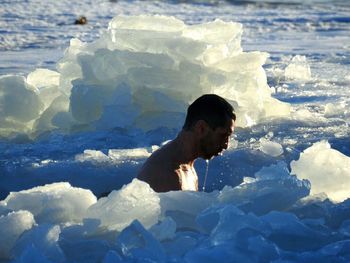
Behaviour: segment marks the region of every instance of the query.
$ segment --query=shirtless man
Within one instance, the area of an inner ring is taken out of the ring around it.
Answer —
[[[146,182],[157,192],[163,192],[175,190],[187,190],[198,191],[198,178],[194,166],[194,162],[198,157],[208,160],[222,153],[222,151],[228,148],[229,139],[234,130],[234,124],[236,117],[233,107],[224,99],[219,96],[212,94],[206,94],[197,99],[189,106],[184,126],[176,138],[153,153],[144,164],[138,175],[138,179]]]

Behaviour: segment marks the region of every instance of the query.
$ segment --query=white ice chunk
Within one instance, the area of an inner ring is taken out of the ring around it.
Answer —
[[[6,203],[4,201],[0,201],[0,216],[2,216],[6,215],[12,211],[11,209],[7,208]]]
[[[300,180],[293,176],[289,175],[285,164],[282,162],[268,167],[262,168],[257,174],[257,179],[247,182],[245,182],[240,185],[233,188],[229,186],[225,186],[218,196],[218,202],[235,204],[240,209],[246,212],[249,211],[259,215],[264,214],[272,210],[280,210],[285,209],[301,198],[307,196],[310,191],[310,183],[306,180]]]
[[[161,193],[159,194],[163,213],[167,211],[176,210],[185,212],[189,214],[193,214],[193,215],[197,214],[213,204],[215,201],[218,193],[216,192],[208,193],[204,192],[184,191],[170,191],[172,192]]]
[[[32,86],[27,83],[23,77],[17,76],[12,76],[6,75],[0,77],[0,94],[1,118],[12,118],[16,120],[26,122],[31,120],[37,117],[42,106],[42,105],[38,97],[38,90]]]
[[[81,162],[91,162],[97,164],[108,162],[110,161],[109,157],[102,152],[100,151],[92,150],[86,149],[88,150],[84,150],[83,154],[79,154],[75,156],[75,160]]]
[[[63,58],[57,63],[56,67],[58,71],[61,75],[60,76],[60,83],[59,88],[65,95],[69,96],[71,92],[71,88],[72,86],[71,82],[76,79],[82,78],[82,71],[81,67],[77,64],[77,57],[83,53],[85,54],[87,51],[87,45],[78,39],[74,38],[70,40],[70,46],[65,50]]]
[[[155,239],[151,233],[146,230],[138,220],[135,220],[126,228],[121,232],[117,239],[117,245],[120,249],[125,257],[131,258],[136,260],[142,258],[146,262],[164,262],[166,257],[164,250],[158,240]]]
[[[111,248],[111,245],[107,242],[106,238],[91,238],[77,237],[79,238],[65,239],[61,239],[59,243],[61,247],[64,252],[67,259],[70,259],[65,262],[77,262],[81,263],[90,262],[102,262],[102,261],[107,253]]]
[[[193,249],[197,244],[199,240],[199,235],[192,232],[177,232],[176,236],[174,239],[170,240],[166,240],[162,242],[162,244],[168,256],[170,257],[174,256],[181,257],[187,252]]]
[[[39,97],[43,103],[44,104],[44,108],[47,108],[57,96],[61,95],[61,93],[58,88],[60,75],[58,72],[46,69],[39,68],[27,75],[27,82],[30,86],[31,85],[37,89]]]
[[[335,104],[331,103],[327,103],[325,106],[325,111],[324,113],[325,117],[343,116],[349,112],[348,107],[344,102],[342,103]]]
[[[336,150],[331,148],[330,144],[326,141],[320,141],[305,150],[300,155],[299,160],[291,162],[292,173],[297,175],[298,178],[303,179],[308,179],[311,183],[311,193],[314,194],[325,192],[332,200],[339,202],[344,200],[350,197],[350,173],[349,175],[350,167],[350,157],[347,156]]]
[[[342,224],[340,228],[340,231],[338,232],[342,233],[342,234],[347,236],[350,237],[350,219],[346,220],[342,223]]]
[[[224,243],[216,245],[209,244],[201,245],[203,246],[198,246],[194,248],[187,253],[184,258],[186,262],[197,262],[210,263],[233,262],[259,262],[260,258],[255,261],[252,258],[252,252],[247,252],[242,250],[246,248],[245,246],[239,247],[238,248],[234,242],[230,241]]]
[[[220,61],[227,58],[232,57],[242,52],[241,46],[240,46],[242,30],[242,25],[238,23],[230,22],[225,22],[221,20],[217,19],[215,21],[206,23],[207,24],[194,25],[187,27],[183,32],[183,36],[190,38],[197,41],[201,41],[208,44],[206,50],[201,56],[203,61],[205,65],[210,65]]]
[[[0,76],[0,134],[5,136],[14,131],[21,132],[27,132],[31,131],[32,125],[31,121],[39,117],[40,112],[43,108],[43,104],[38,95],[38,90],[34,87],[28,84],[24,78],[20,76],[14,76],[6,75],[4,76]]]
[[[43,255],[54,262],[63,262],[65,259],[63,252],[59,246],[58,242],[61,231],[59,225],[54,225],[43,224],[36,227],[34,227],[29,231],[24,233],[18,240],[14,248],[14,252],[18,255],[24,254],[26,250],[32,246],[34,246]]]
[[[39,134],[42,132],[54,129],[55,128],[60,128],[66,130],[68,130],[75,122],[69,111],[69,99],[67,96],[63,95],[54,96],[51,90],[45,90],[39,94],[40,97],[47,96],[43,93],[49,93],[50,98],[43,98],[45,105],[50,102],[51,103],[42,113],[38,119],[34,123],[33,128],[33,132]],[[56,97],[52,100],[51,102],[52,97]]]
[[[269,55],[267,53],[259,52],[255,51],[257,52],[253,52],[241,53],[231,58],[228,58],[223,60],[219,62],[214,66],[218,67],[221,70],[228,72],[239,72],[243,70],[252,70],[257,68],[263,65],[267,59]],[[243,66],[244,68],[241,67]]]
[[[249,237],[248,240],[247,252],[246,253],[248,258],[252,258],[252,256],[258,260],[256,261],[267,262],[272,262],[276,263],[279,261],[274,261],[280,257],[280,250],[277,245],[266,238],[262,235],[256,235],[258,236]],[[246,245],[244,245],[243,249],[244,249]]]
[[[183,32],[184,36],[192,39],[200,41],[204,41],[211,44],[224,44],[229,43],[234,40],[238,39],[240,44],[240,37],[242,33],[242,25],[239,23],[229,22],[225,22],[219,19],[217,19],[214,21],[203,24],[197,25],[193,25],[186,28]],[[239,48],[236,52],[242,51]]]
[[[281,145],[279,143],[268,140],[264,138],[259,139],[260,145],[259,149],[266,154],[274,157],[281,156],[279,155],[283,154],[283,149]]]
[[[58,86],[59,84],[59,79],[60,75],[58,72],[46,69],[40,68],[39,68],[27,75],[27,83],[35,87],[40,90],[40,89],[52,86]]]
[[[108,149],[108,156],[101,151],[95,150],[84,150],[83,154],[79,154],[75,156],[75,160],[79,162],[90,162],[96,165],[109,163],[110,164],[117,164],[122,163],[126,161],[134,161],[143,160],[149,157],[156,147],[150,148],[144,148],[122,149]]]
[[[295,55],[292,59],[290,64],[286,67],[285,72],[285,77],[291,79],[303,81],[307,81],[311,79],[311,72],[310,67],[305,56]]]
[[[146,30],[166,32],[174,32],[182,30],[186,26],[182,21],[172,17],[163,16],[159,15],[152,16],[142,15],[139,16],[120,16],[116,17],[110,21],[109,26],[109,30],[117,29],[126,30],[124,29]]]
[[[101,220],[101,226],[112,230],[116,230],[120,231],[130,224],[133,220],[137,219],[147,228],[156,223],[160,214],[160,200],[157,193],[154,192],[147,183],[134,179],[130,184],[126,185],[120,190],[111,192],[108,197],[99,199],[96,204],[92,205],[88,210],[87,217]]]
[[[197,222],[206,225],[207,231],[215,225],[215,226],[211,231],[211,241],[213,245],[217,245],[224,242],[228,240],[236,239],[239,231],[246,228],[253,229],[262,233],[268,233],[269,229],[268,229],[266,224],[253,214],[252,213],[246,214],[242,211],[233,205],[226,205],[220,206],[212,207],[205,211],[198,217]],[[218,219],[216,224],[214,218]],[[207,224],[211,221],[210,225]]]
[[[297,108],[293,113],[293,118],[299,120],[303,122],[314,122],[318,120],[315,117],[315,113],[311,112],[309,109],[305,108]]]
[[[274,211],[272,211],[267,214],[262,216],[261,215],[261,219],[267,223],[270,227],[272,229],[271,234],[271,238],[277,245],[283,249],[291,250],[310,249],[314,249],[319,247],[326,242],[328,237],[321,232],[316,231],[310,228],[300,221],[296,215],[290,213]]]
[[[63,57],[57,65],[57,72],[44,69],[39,69],[29,74],[26,83],[23,78],[15,76],[5,76],[0,79],[0,90],[4,90],[0,97],[0,107],[4,108],[0,114],[0,130],[6,137],[11,131],[31,133],[35,135],[56,128],[68,131],[80,129],[97,130],[106,130],[116,128],[140,128],[147,131],[164,126],[170,128],[179,128],[179,123],[183,123],[187,106],[204,93],[215,93],[229,100],[234,106],[239,117],[235,125],[243,127],[258,123],[266,118],[290,116],[290,105],[271,97],[271,93],[263,66],[269,54],[260,52],[243,52],[241,46],[242,24],[217,20],[201,24],[189,25],[174,17],[141,15],[139,16],[117,16],[110,22],[108,30],[98,39],[92,43],[83,43],[77,39],[72,39]],[[36,88],[38,94],[28,91],[28,87]],[[29,122],[36,120],[34,126]]]
[[[27,211],[18,211],[16,212],[12,212],[5,216],[0,216],[0,259],[7,259],[11,257],[11,250],[14,245],[16,241],[24,231],[31,229],[35,223],[33,215]]]
[[[255,173],[255,178],[259,180],[275,180],[288,179],[289,176],[290,178],[290,174],[286,163],[284,162],[278,162],[277,164],[273,164],[267,167],[265,167],[261,168],[258,172]]]
[[[54,223],[75,222],[81,222],[86,212],[87,208],[96,202],[96,198],[90,190],[72,187],[69,183],[61,182],[63,183],[55,183],[43,186],[35,187],[31,189],[18,192],[11,192],[5,200],[7,207],[14,210],[28,210],[34,215],[36,222]]]
[[[299,234],[303,235],[308,233],[307,232],[311,230],[309,229],[303,224],[299,220],[294,214],[282,212],[274,211],[272,211],[267,214],[263,216],[261,216],[262,219],[269,224],[274,232],[281,232],[291,234]]]
[[[121,262],[119,263],[125,262],[125,260],[123,260],[121,256],[115,251],[113,250],[109,250],[111,251],[108,251],[104,258],[102,263],[117,263]]]
[[[108,156],[114,161],[132,160],[137,159],[141,159],[148,158],[151,154],[147,148],[135,148],[133,149],[110,149],[108,152]]]
[[[239,233],[238,241],[233,239],[224,242],[217,245],[207,244],[201,245],[194,248],[187,253],[185,257],[186,261],[191,262],[213,262],[217,263],[224,262],[277,262],[281,263],[284,261],[278,261],[281,255],[278,247],[272,242],[265,238],[255,230],[247,228],[243,228]]]
[[[176,222],[170,217],[165,217],[161,222],[157,224],[152,226],[149,230],[157,240],[161,241],[174,238],[176,230]]]
[[[12,262],[15,263],[25,263],[32,262],[49,263],[53,263],[57,261],[53,260],[53,261],[50,260],[41,253],[39,249],[38,249],[33,245],[29,245],[25,250],[17,259]]]
[[[339,258],[343,257],[348,259],[350,256],[350,240],[343,240],[333,243],[329,244],[324,247],[319,251],[321,255],[326,256],[338,256],[338,258]]]
[[[216,200],[217,192],[207,193],[203,192],[185,191],[170,191],[172,192],[161,193],[159,194],[162,213],[162,216],[170,216],[176,223],[178,228],[193,229],[197,229],[197,225],[195,222],[196,216],[202,211],[213,204]]]

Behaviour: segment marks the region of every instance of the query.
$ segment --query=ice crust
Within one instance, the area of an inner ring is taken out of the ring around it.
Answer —
[[[254,174],[254,178],[245,179],[243,183],[235,187],[226,186],[220,191],[209,192],[176,191],[165,193],[156,193],[145,183],[134,179],[131,183],[99,200],[88,190],[73,187],[67,183],[56,183],[9,194],[7,198],[0,202],[0,225],[1,237],[11,242],[0,242],[1,253],[0,259],[18,262],[124,262],[147,261],[164,262],[168,261],[209,262],[237,261],[244,262],[346,262],[350,260],[349,244],[350,232],[350,199],[340,203],[333,203],[327,196],[338,196],[340,188],[335,186],[342,180],[346,181],[349,158],[334,149],[325,141],[320,141],[300,154],[300,159],[291,163],[291,173],[288,164],[282,161],[262,168]],[[107,155],[99,151],[86,151],[80,161],[103,163],[98,161],[106,159],[114,164],[126,161],[125,156],[131,161],[146,158],[155,147],[113,150]],[[329,173],[326,167],[339,172],[335,181],[330,180],[326,193],[309,196],[311,190],[318,187]],[[323,173],[321,177],[312,177],[314,171]],[[306,176],[301,175],[299,171],[307,171]]]
[[[4,215],[0,217],[1,240],[6,242],[1,242],[1,258],[22,262],[36,261],[45,262],[126,262],[144,261],[163,262],[169,261],[208,262],[238,261],[245,262],[299,262],[304,260],[331,259],[341,259],[345,262],[350,259],[349,242],[350,235],[348,214],[350,210],[349,200],[339,204],[330,203],[326,195],[308,196],[311,184],[305,180],[300,180],[289,172],[287,164],[280,162],[275,165],[264,167],[255,174],[255,179],[247,180],[237,187],[226,187],[220,191],[210,192],[175,191],[164,193],[156,193],[145,183],[136,179],[121,189],[110,193],[107,197],[103,197],[96,201],[96,197],[89,191],[72,187],[66,183],[56,183],[24,191],[11,193],[2,203]]]
[[[299,160],[293,161],[291,163],[292,173],[297,175],[300,178],[308,179],[311,183],[311,193],[315,194],[324,192],[335,201],[340,202],[350,197],[349,189],[350,187],[350,158],[347,156],[336,150],[331,148],[330,144],[326,141],[321,141],[314,144],[310,147],[300,154]]]
[[[0,76],[0,136],[8,136],[14,133],[25,133],[35,136],[45,131],[56,129],[68,132],[80,130],[106,130],[117,127],[129,129],[140,128],[147,131],[163,126],[171,128],[178,128],[178,123],[183,122],[185,110],[194,99],[205,93],[215,93],[226,98],[234,105],[238,115],[237,126],[243,127],[258,123],[265,118],[289,116],[289,105],[271,97],[271,91],[267,83],[265,71],[262,66],[269,54],[260,52],[243,52],[241,46],[242,24],[217,20],[203,24],[189,25],[173,17],[140,15],[142,16],[118,16],[110,21],[108,29],[93,43],[85,43],[73,38],[63,57],[57,64],[57,71],[38,69],[31,73],[25,78],[18,76]]]
[[[98,200],[89,190],[73,187],[67,183],[55,183],[9,194],[7,198],[1,201],[0,234],[1,260],[11,260],[15,262],[124,262],[147,261],[164,262],[168,261],[209,262],[237,261],[244,262],[322,262],[326,261],[345,262],[350,260],[349,244],[350,232],[350,198],[340,203],[333,203],[326,195],[335,199],[342,189],[334,186],[341,180],[348,181],[347,176],[349,158],[331,148],[328,142],[320,141],[300,154],[300,159],[291,163],[292,172],[283,160],[262,168],[254,174],[254,178],[245,179],[243,183],[235,187],[226,186],[220,191],[209,192],[175,191],[164,193],[156,193],[145,183],[136,179],[119,190],[112,191],[109,195]],[[95,162],[106,157],[110,161],[114,158],[114,163],[125,161],[124,154],[131,160],[146,158],[155,147],[130,149],[112,150],[102,158],[102,152],[94,151],[84,153],[82,160]],[[332,180],[323,177],[330,174],[325,167],[340,172],[334,174],[336,183],[331,185]],[[323,180],[331,180],[325,189],[314,191],[321,188]],[[310,195],[310,188],[312,193],[325,192],[317,195]],[[322,177],[313,177],[315,171]],[[336,201],[341,201],[348,196],[344,196]],[[306,174],[299,173],[306,170]]]

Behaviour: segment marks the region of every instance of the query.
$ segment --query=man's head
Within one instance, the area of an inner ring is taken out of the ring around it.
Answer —
[[[213,94],[205,94],[197,99],[188,107],[186,119],[183,128],[185,130],[189,130],[193,128],[197,121],[202,120],[204,121],[213,129],[224,126],[228,119],[236,120],[236,116],[234,112],[234,108],[223,98],[217,95]]]
[[[214,94],[206,94],[197,99],[189,106],[183,130],[188,131],[194,131],[198,139],[199,149],[199,156],[205,159],[210,159],[214,156],[218,155],[225,149],[227,149],[230,135],[233,133],[234,125],[234,121],[236,120],[236,116],[234,112],[234,109],[226,100],[219,96]]]

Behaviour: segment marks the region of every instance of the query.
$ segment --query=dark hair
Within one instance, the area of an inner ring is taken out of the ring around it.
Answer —
[[[214,94],[205,94],[197,99],[188,107],[186,119],[183,128],[184,130],[188,130],[192,128],[196,122],[200,120],[204,120],[212,129],[216,129],[218,127],[223,127],[226,123],[228,119],[236,120],[236,116],[234,112],[234,109],[231,104],[227,102],[224,98]]]

